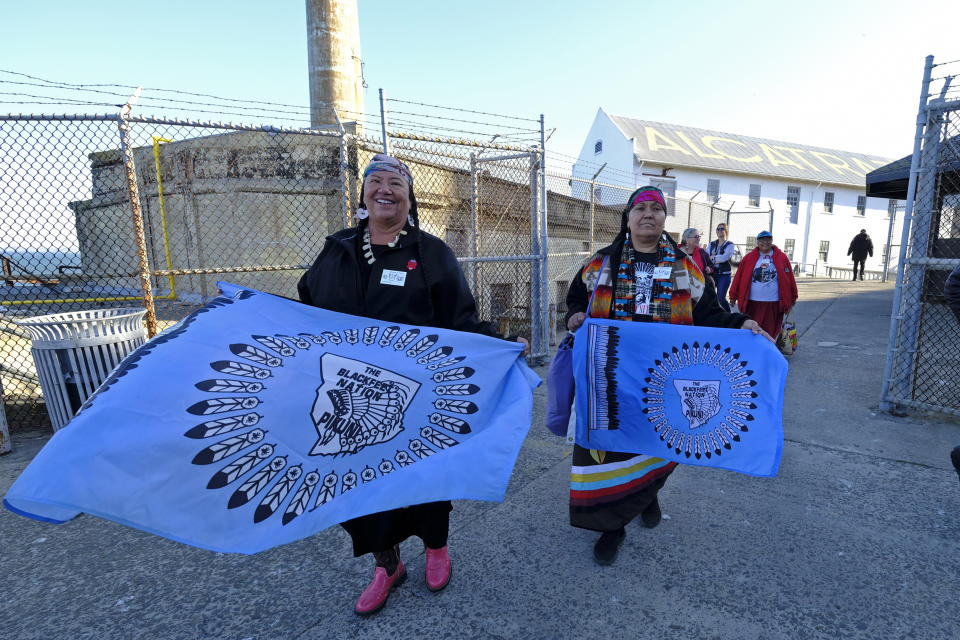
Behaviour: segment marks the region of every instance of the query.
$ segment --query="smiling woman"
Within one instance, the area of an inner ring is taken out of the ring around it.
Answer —
[[[420,229],[412,173],[406,164],[392,156],[377,154],[363,173],[362,206],[357,212],[358,226],[342,230],[328,237],[319,256],[297,285],[303,303],[347,314],[412,325],[429,326],[501,337],[490,323],[478,320],[475,302],[453,252],[440,239]],[[447,501],[415,505],[352,519],[342,524],[351,536],[355,556],[372,553],[376,562],[374,577],[358,599],[354,611],[359,615],[372,615],[384,606],[391,590],[406,579],[406,570],[400,559],[398,544],[413,535],[422,538],[426,548],[426,584],[431,591],[443,590],[451,576],[451,565],[447,547],[451,502]]]
[[[567,327],[575,332],[587,317],[638,322],[664,322],[676,324],[748,329],[763,335],[759,325],[744,314],[726,312],[719,306],[714,286],[693,260],[684,253],[664,230],[666,206],[662,192],[654,187],[642,187],[630,195],[621,216],[621,231],[612,243],[592,256],[571,281],[567,297]],[[569,514],[572,526],[602,532],[593,549],[596,562],[604,566],[612,563],[626,534],[625,525],[639,515],[645,526],[654,527],[660,522],[661,514],[657,494],[677,464],[653,456],[613,451],[588,450],[575,443],[572,464]],[[577,385],[588,384],[586,380],[576,380]],[[621,352],[620,357],[629,358],[630,354]]]

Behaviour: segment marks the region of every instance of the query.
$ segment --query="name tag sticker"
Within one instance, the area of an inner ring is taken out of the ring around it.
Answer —
[[[662,280],[670,278],[672,272],[672,268],[668,266],[664,266],[660,267],[655,267],[654,272],[654,278],[658,280]]]
[[[381,276],[380,285],[387,285],[403,287],[405,283],[407,272],[401,271],[384,269]]]

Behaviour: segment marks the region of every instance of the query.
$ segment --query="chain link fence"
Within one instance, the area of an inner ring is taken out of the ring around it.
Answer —
[[[326,236],[354,223],[354,214],[360,203],[361,173],[374,154],[385,151],[384,140],[343,131],[290,129],[110,115],[104,116],[0,116],[0,263],[4,267],[0,290],[0,381],[11,426],[48,424],[27,334],[14,324],[17,318],[103,307],[146,306],[149,334],[166,329],[216,295],[218,279],[296,299],[296,281],[321,250]],[[483,319],[493,321],[503,334],[528,337],[533,361],[542,361],[562,331],[567,288],[586,258],[617,236],[621,212],[633,188],[544,171],[542,149],[389,132],[386,148],[412,167],[421,228],[445,241],[458,257]],[[715,238],[715,225],[724,221],[744,254],[754,247],[748,230],[767,226],[769,213],[738,213],[706,202],[668,196],[667,230],[678,242],[685,228],[698,228],[703,245]]]
[[[918,136],[913,159],[905,222],[909,227],[909,240],[903,248],[891,324],[891,349],[889,353],[882,400],[887,409],[898,405],[960,415],[960,366],[960,328],[943,295],[945,281],[951,270],[960,264],[960,101],[937,98],[927,101],[930,75],[928,66],[918,124]]]
[[[11,427],[49,425],[27,334],[14,323],[20,318],[103,307],[146,307],[148,334],[162,331],[217,295],[218,279],[296,299],[296,282],[321,250],[326,236],[351,224],[360,196],[362,170],[384,142],[339,132],[232,125],[106,115],[102,116],[0,116],[0,378],[5,411]],[[539,249],[544,237],[539,150],[396,134],[390,150],[412,166],[422,227],[447,242],[458,256],[477,299],[481,317],[497,322],[502,332],[531,338],[533,358],[546,357],[546,326],[541,324],[545,253]]]

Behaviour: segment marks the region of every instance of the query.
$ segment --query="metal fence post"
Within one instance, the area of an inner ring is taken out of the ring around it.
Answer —
[[[531,288],[530,295],[531,347],[530,356],[535,359],[542,356],[544,351],[541,333],[538,325],[542,323],[541,294],[541,275],[542,257],[540,247],[540,210],[538,205],[537,176],[539,170],[536,151],[530,151],[530,183],[531,239],[531,254],[533,258],[531,262]]]
[[[4,396],[3,389],[2,378],[0,378],[0,455],[11,452],[12,448],[7,420],[3,400]]]
[[[895,205],[890,212],[890,223],[888,229],[888,233],[884,255],[883,266],[883,272],[881,280],[885,283],[887,280],[888,275],[890,254],[892,238],[895,225],[895,219],[897,207]]]
[[[927,104],[934,57],[930,54],[925,61],[919,108],[917,118],[914,145],[909,178],[898,266],[898,272],[891,317],[891,323],[881,397],[880,408],[887,411],[893,408],[893,404],[890,400],[894,362],[898,356],[899,346],[897,339],[900,328],[901,300],[903,292],[903,283],[907,250],[909,245],[910,230],[920,164],[920,156],[921,144],[924,138],[924,128],[928,125],[929,119]]]
[[[592,255],[594,251],[595,217],[595,198],[594,194],[595,190],[595,178],[589,183],[590,195],[589,222],[589,251]]]
[[[387,132],[387,120],[386,99],[384,90],[380,87],[379,92],[379,96],[380,108],[383,151],[386,155],[390,153],[389,146],[389,142]]]
[[[133,106],[142,91],[142,87],[138,87],[122,108],[118,120],[122,153],[124,158],[125,174],[131,207],[133,225],[138,257],[140,282],[143,293],[144,306],[146,310],[145,322],[149,339],[155,336],[157,332],[155,309],[147,255],[144,224],[141,206],[130,131],[129,117]]]
[[[549,298],[548,241],[548,205],[546,185],[545,124],[544,115],[540,113],[540,134],[539,167],[541,214],[539,218],[540,230],[539,262],[540,266],[540,312],[537,317],[541,348],[537,353],[539,363],[546,357],[549,343],[549,320],[548,316]]]
[[[467,230],[467,257],[476,258],[478,253],[478,241],[477,237],[479,198],[478,162],[476,153],[470,153],[470,160],[471,197],[470,206],[470,221]],[[480,293],[476,290],[477,282],[477,261],[471,261],[467,273],[468,283],[476,298]]]

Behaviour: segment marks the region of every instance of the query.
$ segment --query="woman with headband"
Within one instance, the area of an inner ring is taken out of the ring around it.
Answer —
[[[475,301],[453,252],[442,240],[420,229],[412,173],[406,164],[390,155],[377,154],[363,172],[362,207],[357,211],[358,225],[328,236],[319,256],[297,284],[302,302],[334,311],[381,320],[501,336],[490,323],[478,321]],[[451,501],[443,501],[406,507],[353,519],[341,524],[352,537],[354,556],[372,553],[376,564],[373,579],[359,597],[354,610],[359,615],[369,615],[382,609],[391,591],[408,577],[399,555],[399,543],[411,536],[421,537],[426,547],[426,584],[431,591],[443,590],[451,576],[451,565],[447,547]]]
[[[621,215],[621,228],[613,243],[593,255],[573,278],[567,296],[567,328],[575,332],[588,317],[637,322],[665,322],[676,324],[748,329],[766,336],[758,324],[745,315],[723,311],[719,305],[714,285],[664,231],[667,205],[659,188],[640,187],[631,194]],[[571,471],[570,520],[572,526],[602,533],[594,546],[594,558],[599,565],[610,565],[626,535],[625,526],[639,515],[645,527],[656,527],[662,518],[657,494],[678,464],[647,455],[610,451],[589,450],[575,444]]]

